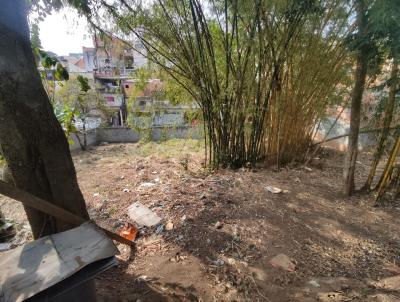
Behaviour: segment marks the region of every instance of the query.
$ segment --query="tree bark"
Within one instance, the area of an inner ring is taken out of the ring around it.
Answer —
[[[44,89],[38,72],[36,68],[33,54],[30,43],[27,19],[27,9],[24,0],[3,0],[0,11],[0,135],[1,149],[11,171],[14,182],[17,187],[67,210],[86,219],[88,215],[83,197],[78,185],[75,170],[69,150],[68,142],[60,125],[55,116],[48,97]],[[31,208],[25,207],[34,238],[47,235],[74,227],[73,225],[60,221]]]
[[[346,155],[343,174],[344,180],[343,193],[347,196],[351,196],[354,190],[354,178],[355,168],[358,152],[358,140],[360,124],[361,107],[366,78],[368,61],[367,56],[367,48],[364,41],[361,45],[357,53],[356,60],[355,80],[355,84],[352,92],[350,126],[348,146],[348,150]],[[367,25],[365,4],[363,0],[358,0],[356,4],[357,14],[358,38],[361,42],[366,35]]]
[[[82,150],[85,151],[87,148],[87,141],[86,126],[86,120],[84,117],[83,122],[83,146]]]

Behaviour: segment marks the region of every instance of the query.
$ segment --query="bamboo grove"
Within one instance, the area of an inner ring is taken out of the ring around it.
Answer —
[[[388,78],[383,79],[381,83],[376,86],[379,93],[379,100],[373,111],[374,113],[371,119],[372,126],[382,129],[378,132],[377,139],[377,145],[373,156],[369,174],[362,189],[368,192],[373,191],[377,191],[376,202],[381,203],[386,192],[393,191],[395,199],[400,196],[400,170],[397,159],[400,154],[400,138],[399,109],[399,96],[397,95],[399,91],[398,64],[396,57],[393,57],[390,65],[390,69]],[[381,166],[381,172],[377,169]]]
[[[353,8],[340,1],[270,1],[266,0],[246,1],[228,1],[168,0],[145,5],[134,4],[129,1],[120,1],[119,5],[111,5],[101,1],[107,13],[102,10],[92,17],[93,23],[101,23],[105,15],[113,17],[112,33],[126,40],[132,36],[140,40],[145,47],[146,56],[162,68],[194,98],[203,112],[208,162],[213,167],[240,167],[246,164],[253,164],[260,159],[271,158],[279,164],[301,158],[310,144],[316,124],[324,116],[326,107],[338,94],[336,87],[346,78],[347,65],[343,40],[351,29],[348,20]]]
[[[294,161],[309,161],[314,138],[319,124],[327,116],[327,109],[335,105],[351,107],[362,99],[364,85],[357,87],[354,83],[371,83],[383,65],[392,65],[390,79],[382,85],[384,91],[389,91],[387,106],[375,126],[382,129],[377,138],[377,149],[373,158],[370,174],[364,186],[365,191],[377,190],[380,197],[391,186],[398,186],[396,164],[399,151],[397,134],[390,130],[396,127],[396,95],[398,88],[396,80],[398,76],[399,30],[398,22],[399,6],[395,0],[376,1],[372,0],[254,0],[250,1],[230,0],[160,0],[148,1],[126,0],[96,0],[91,2],[89,21],[96,30],[123,40],[134,49],[133,40],[139,40],[145,49],[136,49],[162,70],[188,95],[197,102],[203,114],[206,149],[206,159],[211,168],[226,167],[235,168],[254,164],[261,159],[279,165]],[[354,174],[357,155],[357,141],[359,125],[354,125],[350,122],[351,162],[345,162],[344,171],[351,172],[345,181],[346,194],[350,195],[354,186]],[[387,149],[388,162],[381,177],[377,175],[377,166],[382,164],[382,155]],[[363,79],[357,78],[358,62],[364,65]],[[352,112],[352,118],[359,123],[358,112]],[[366,27],[362,31],[358,20],[364,20]],[[351,133],[353,129],[357,129],[357,133]]]

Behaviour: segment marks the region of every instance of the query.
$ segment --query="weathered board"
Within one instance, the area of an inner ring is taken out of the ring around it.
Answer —
[[[144,226],[151,227],[157,225],[161,222],[161,218],[158,216],[148,208],[139,202],[136,202],[128,207],[128,216],[136,223],[140,226]]]
[[[113,256],[119,253],[118,249],[114,245],[112,241],[93,223],[87,222],[78,227],[67,231],[44,237],[9,251],[0,256],[0,302],[22,301],[56,284],[77,272],[90,263]]]

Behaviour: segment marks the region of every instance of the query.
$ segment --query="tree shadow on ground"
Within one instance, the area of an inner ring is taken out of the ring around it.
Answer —
[[[325,175],[325,171],[276,173],[266,170],[253,173],[218,172],[209,176],[210,180],[200,190],[192,193],[189,189],[191,175],[187,175],[186,180],[176,185],[181,191],[179,198],[172,201],[181,203],[185,209],[186,220],[175,224],[174,230],[159,235],[168,245],[176,247],[179,252],[198,259],[204,269],[204,275],[213,277],[207,282],[216,287],[223,284],[221,296],[234,289],[240,300],[265,300],[264,295],[272,301],[287,301],[293,290],[303,287],[305,283],[316,277],[349,277],[360,280],[366,277],[377,279],[382,276],[382,264],[400,253],[400,248],[393,238],[379,223],[367,224],[361,218],[367,215],[371,208],[367,206],[358,205],[356,201],[347,201],[340,194],[340,184],[332,181],[340,174],[340,168],[327,171],[332,175]],[[134,280],[140,277],[127,273],[129,262],[124,267],[116,269],[128,285],[139,289],[131,289],[135,293],[140,292],[139,298],[143,301],[172,301],[189,300],[189,293],[175,294],[184,291],[192,292],[191,286],[184,287],[181,284],[158,279],[139,286]],[[284,253],[296,260],[297,268],[294,273],[285,272],[271,266],[268,261],[278,253]],[[265,185],[275,182],[288,186],[290,192],[286,194],[271,194],[265,190]],[[186,212],[190,206],[182,202],[186,195],[197,194],[194,212]],[[383,210],[385,218],[395,221],[397,215]],[[193,297],[203,298],[195,283]],[[235,179],[244,178],[244,184],[235,186]],[[169,284],[172,291],[159,290]],[[302,177],[299,184],[294,180],[297,176]],[[212,188],[210,196],[203,197],[201,193],[209,193]],[[217,227],[216,222],[222,222],[222,227]],[[146,299],[146,295],[153,295],[151,299]],[[392,225],[391,230],[399,229]],[[265,277],[259,275],[264,272]]]
[[[146,302],[189,301],[199,301],[199,297],[197,295],[196,289],[192,287],[185,287],[178,284],[161,282],[159,278],[148,278],[148,276],[132,274],[128,269],[130,262],[135,256],[135,247],[130,248],[130,258],[124,261],[120,259],[118,266],[108,270],[106,274],[102,274],[96,278],[96,286],[98,298],[98,302],[134,302],[141,301]]]
[[[385,274],[382,270],[382,264],[393,259],[400,250],[400,245],[378,225],[371,226],[352,220],[348,212],[354,209],[354,215],[363,215],[370,208],[353,206],[344,213],[327,208],[330,212],[321,209],[326,205],[316,206],[313,201],[303,202],[290,194],[272,196],[265,192],[261,197],[274,201],[274,209],[270,208],[267,203],[263,204],[255,203],[251,196],[238,192],[234,195],[228,193],[228,188],[222,188],[214,198],[201,201],[206,205],[204,209],[191,217],[186,222],[171,233],[167,233],[163,236],[166,241],[177,245],[185,252],[197,257],[208,268],[208,272],[219,277],[218,279],[228,283],[247,298],[258,295],[259,288],[255,288],[251,278],[255,276],[250,272],[248,280],[235,264],[242,262],[251,267],[261,267],[269,277],[265,281],[273,282],[278,286],[300,286],[314,276],[339,277],[343,276],[358,279],[369,277],[378,279]],[[278,253],[285,253],[297,259],[298,271],[294,274],[280,272],[268,264],[268,260]],[[337,206],[336,199],[343,199],[335,188],[322,183],[315,186],[318,195],[311,198],[321,199],[333,209]],[[222,256],[234,260],[234,264],[225,262],[220,268],[212,264]],[[323,228],[330,221],[334,221],[333,233],[338,232],[334,237]],[[348,252],[354,250],[353,258],[346,257],[341,258],[340,251]],[[218,221],[226,221],[224,227],[219,230],[213,225]],[[358,240],[348,244],[341,235]],[[293,204],[303,207],[303,211],[299,212],[293,209]],[[250,234],[249,229],[258,227],[258,234]],[[395,213],[384,212],[391,219],[395,219]],[[261,243],[253,244],[257,236]],[[370,250],[375,245],[376,250]],[[237,233],[234,232],[237,225]]]

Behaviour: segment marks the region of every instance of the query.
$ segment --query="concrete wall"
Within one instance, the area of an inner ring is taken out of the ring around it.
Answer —
[[[89,146],[96,145],[102,142],[115,143],[134,143],[139,141],[142,135],[147,135],[144,133],[139,133],[128,127],[111,127],[107,128],[98,128],[87,131],[87,145]],[[153,127],[151,130],[152,141],[157,141],[176,138],[177,139],[204,139],[204,132],[202,127],[180,126],[178,127]],[[359,149],[361,150],[372,146],[376,143],[376,139],[373,134],[361,134],[359,138]],[[323,144],[341,151],[347,151],[348,136]],[[338,123],[328,137],[334,137],[348,132],[349,129]],[[75,135],[72,135],[68,138],[74,143],[70,145],[70,150],[80,150],[80,145]],[[317,142],[324,138],[329,125],[325,125],[318,132],[315,138]],[[83,143],[83,135],[79,134],[79,135]]]
[[[141,133],[134,131],[130,128],[126,127],[110,127],[108,128],[98,128],[88,131],[86,137],[88,146],[96,145],[102,142],[115,143],[134,143],[139,141],[141,137]],[[202,139],[204,136],[202,127],[181,126],[179,127],[155,127],[151,129],[152,140],[157,141],[174,138],[181,139]],[[71,151],[80,149],[80,146],[75,134],[68,137],[74,143],[69,145]],[[79,134],[82,144],[83,142],[83,135]]]
[[[92,129],[92,130],[87,131],[86,140],[87,138],[87,145],[89,146],[98,144],[96,129]],[[81,150],[80,145],[77,138],[76,139],[76,135],[70,135],[69,138],[70,143],[72,140],[73,143],[71,143],[69,145],[71,151],[77,150]],[[83,136],[82,134],[78,134],[82,143],[83,143]]]
[[[181,126],[177,127],[153,127],[152,130],[152,139],[155,141],[159,141],[159,140],[176,138],[177,139],[200,139],[204,138],[203,128],[199,127]]]
[[[138,133],[127,127],[111,127],[107,128],[98,128],[96,129],[97,135],[97,140],[100,144],[100,142],[119,143],[128,143],[136,142],[140,139],[140,135]]]

